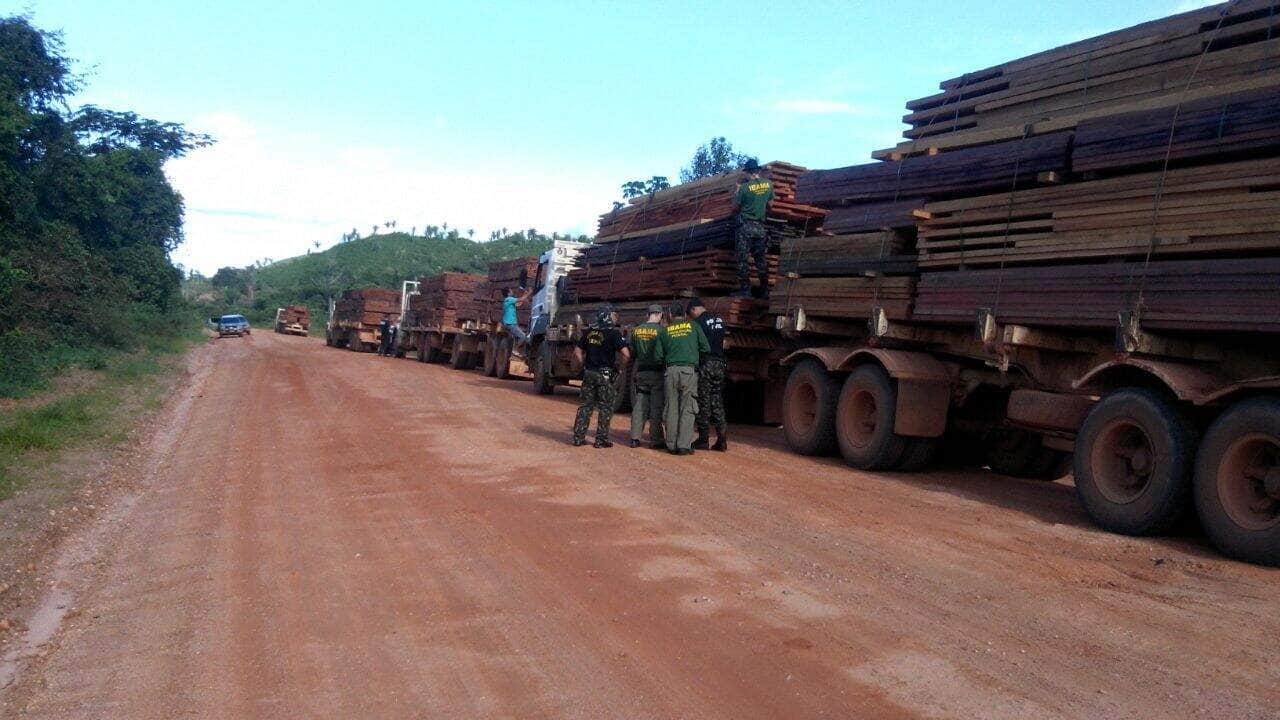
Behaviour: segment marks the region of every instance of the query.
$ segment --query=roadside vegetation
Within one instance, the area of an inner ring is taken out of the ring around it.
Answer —
[[[105,370],[119,359],[145,351],[158,333],[175,339],[196,317],[178,295],[181,274],[169,257],[182,240],[183,202],[164,175],[163,163],[211,142],[211,138],[186,131],[181,125],[140,118],[135,113],[87,106],[72,109],[71,101],[83,80],[74,73],[59,34],[39,29],[23,16],[0,17],[0,398],[25,396],[47,389],[53,377],[72,368]],[[49,410],[51,419],[59,412],[75,413],[68,408]]]

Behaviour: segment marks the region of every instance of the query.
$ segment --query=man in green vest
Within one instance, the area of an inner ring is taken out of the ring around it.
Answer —
[[[633,328],[630,335],[629,345],[635,364],[635,371],[632,385],[634,392],[632,406],[630,447],[635,448],[641,445],[646,419],[649,423],[651,448],[665,449],[663,426],[664,398],[664,364],[657,354],[658,336],[663,327],[661,322],[663,313],[661,305],[649,305],[647,322]]]
[[[658,333],[656,357],[665,364],[665,421],[666,443],[669,452],[678,455],[691,455],[697,409],[697,368],[701,355],[710,352],[709,344],[700,326],[687,317],[684,302],[672,305],[672,321]]]
[[[742,169],[750,176],[738,186],[734,199],[734,203],[737,225],[735,239],[736,243],[737,275],[739,289],[735,296],[751,297],[750,262],[754,258],[760,285],[759,297],[767,299],[769,294],[769,272],[767,262],[768,233],[764,223],[769,202],[774,196],[773,185],[768,179],[761,177],[759,165],[755,159],[748,159]]]

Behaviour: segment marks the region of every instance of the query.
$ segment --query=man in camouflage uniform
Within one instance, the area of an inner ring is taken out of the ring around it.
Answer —
[[[714,426],[717,433],[717,440],[711,449],[722,452],[727,451],[727,427],[724,406],[724,386],[727,369],[727,361],[724,354],[723,344],[725,333],[724,321],[719,315],[708,311],[700,299],[694,298],[689,303],[689,315],[702,329],[708,343],[709,351],[701,355],[698,367],[698,407],[695,423],[697,435],[691,446],[695,450],[708,448],[710,428]]]
[[[607,305],[597,313],[596,322],[584,332],[575,351],[575,357],[584,370],[579,404],[573,430],[573,446],[585,445],[585,439],[593,410],[598,414],[594,448],[612,448],[612,443],[608,438],[616,395],[614,383],[618,373],[617,357],[620,351],[625,361],[630,355],[620,332],[616,327],[618,315]]]
[[[740,289],[734,295],[745,297],[751,296],[750,271],[750,260],[754,259],[760,285],[759,297],[767,299],[769,295],[769,273],[767,260],[768,233],[764,223],[769,202],[774,196],[773,185],[769,180],[761,177],[758,163],[753,159],[748,159],[744,165],[744,170],[749,173],[749,178],[739,185],[734,198],[734,204],[737,223],[736,238],[737,277]]]

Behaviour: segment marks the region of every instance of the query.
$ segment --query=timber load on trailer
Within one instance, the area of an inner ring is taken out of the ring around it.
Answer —
[[[309,333],[310,319],[309,309],[304,305],[291,305],[277,309],[274,325],[275,332],[281,334],[288,334],[305,336]]]
[[[780,263],[787,276],[774,290],[769,309],[791,344],[783,404],[787,440],[802,453],[838,452],[853,466],[866,469],[914,469],[942,454],[1011,475],[1050,479],[1072,472],[1083,507],[1102,528],[1133,535],[1164,533],[1195,512],[1212,542],[1229,555],[1264,564],[1280,564],[1280,99],[1280,30],[1273,2],[1256,0],[1220,4],[1068,45],[942,82],[939,93],[908,103],[906,143],[873,154],[880,162],[806,173],[797,183],[796,200],[829,209],[820,232],[783,240]]]
[[[421,277],[418,281],[418,293],[409,299],[407,313],[401,328],[401,334],[405,339],[397,353],[402,356],[409,350],[415,350],[420,362],[441,362],[447,359],[457,368],[468,369],[475,366],[476,352],[465,342],[472,330],[464,330],[464,325],[475,320],[470,317],[475,286],[484,280],[483,276],[458,272],[446,272],[435,275]]]
[[[486,376],[504,378],[528,376],[527,364],[513,353],[513,343],[502,323],[503,303],[503,290],[507,289],[519,299],[527,292],[531,294],[537,279],[539,260],[537,255],[509,260],[496,261],[489,264],[486,280],[477,284],[474,292],[471,312],[476,330],[474,334],[478,365]],[[517,325],[526,331],[531,326],[533,301],[530,296],[517,307]]]
[[[579,375],[571,354],[578,335],[602,304],[609,303],[619,311],[624,329],[644,321],[648,304],[667,306],[696,296],[723,318],[728,329],[724,344],[730,381],[737,384],[733,397],[756,396],[765,400],[767,383],[776,369],[781,347],[764,299],[730,296],[738,287],[733,196],[739,184],[750,176],[737,170],[693,181],[630,200],[630,204],[600,216],[597,243],[580,251],[565,279],[560,310],[535,361],[542,391]],[[766,256],[771,286],[778,279],[778,247],[787,239],[800,237],[820,225],[826,210],[796,202],[795,187],[805,168],[775,161],[761,167],[761,175],[772,181],[775,195],[767,208],[766,222],[771,238]],[[765,295],[753,267],[750,280],[755,296]],[[627,397],[628,377],[620,373],[621,397]],[[767,417],[775,403],[764,403]]]
[[[330,346],[344,347],[361,352],[373,352],[381,341],[379,325],[383,320],[395,320],[400,310],[400,294],[393,290],[373,287],[344,291],[340,298],[334,302],[331,319],[326,332],[326,341]]]

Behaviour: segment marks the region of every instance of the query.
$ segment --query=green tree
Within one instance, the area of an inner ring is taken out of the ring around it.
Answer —
[[[736,152],[731,143],[722,136],[714,138],[697,148],[689,164],[680,170],[680,178],[682,183],[690,182],[698,179],[739,169],[752,156]]]

